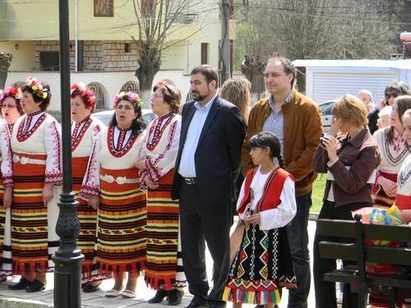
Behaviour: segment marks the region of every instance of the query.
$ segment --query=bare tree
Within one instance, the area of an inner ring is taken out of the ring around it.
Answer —
[[[0,50],[0,89],[4,89],[7,78],[8,70],[12,61],[13,55]]]
[[[292,60],[299,59],[347,59],[370,58],[388,58],[391,53],[397,52],[401,46],[398,40],[400,31],[399,26],[403,24],[398,16],[403,6],[399,1],[369,0],[259,0],[249,1],[248,5],[243,1],[238,0],[236,4],[237,30],[237,38],[235,44],[235,67],[244,70],[244,54],[247,59],[258,58],[264,61],[274,52],[278,52],[282,55]],[[261,70],[256,69],[259,65],[253,68],[254,76],[261,74]],[[244,73],[251,82],[255,79]]]
[[[138,37],[132,37],[138,48],[139,52],[138,67],[136,68],[135,75],[138,79],[140,83],[140,91],[144,102],[149,103],[149,95],[154,77],[160,69],[162,61],[162,55],[165,50],[188,38],[189,37],[182,37],[177,41],[171,42],[167,42],[168,37],[173,33],[178,32],[184,24],[191,22],[195,14],[191,14],[194,8],[198,5],[200,1],[181,0],[133,0],[133,4],[138,30]]]

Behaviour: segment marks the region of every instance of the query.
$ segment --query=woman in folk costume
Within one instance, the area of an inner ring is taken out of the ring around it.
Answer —
[[[290,174],[281,168],[282,162],[280,142],[274,134],[267,132],[262,132],[250,138],[249,143],[251,148],[250,155],[254,164],[259,166],[249,171],[241,188],[237,206],[240,222],[245,224],[245,229],[239,250],[235,256],[232,264],[227,283],[223,296],[224,300],[233,302],[233,308],[241,307],[243,303],[262,305],[267,308],[273,307],[281,301],[281,287],[296,288],[296,279],[293,271],[285,226],[292,220],[296,213],[296,204],[293,178]],[[278,161],[278,166],[274,161]]]
[[[162,302],[164,298],[168,296],[168,305],[179,305],[184,294],[183,289],[186,285],[186,279],[182,268],[181,247],[179,236],[179,202],[171,199],[171,187],[173,182],[175,162],[178,149],[181,125],[181,117],[178,113],[181,101],[181,93],[177,88],[160,81],[153,89],[151,100],[152,110],[158,117],[148,125],[146,139],[143,149],[145,158],[136,162],[136,166],[140,171],[143,189],[148,187],[147,198],[147,259],[145,273],[146,284],[157,291],[155,296],[147,302],[156,303]]]
[[[9,286],[13,290],[24,289],[29,292],[36,292],[45,289],[46,272],[54,269],[54,264],[51,260],[51,255],[58,249],[59,239],[55,231],[59,210],[57,206],[60,189],[55,185],[61,185],[62,181],[61,148],[61,139],[60,126],[56,119],[45,112],[50,104],[51,93],[49,85],[34,78],[30,77],[22,87],[23,96],[21,100],[22,108],[25,114],[16,121],[11,137],[11,148],[13,155],[13,202],[11,210],[11,233],[13,273],[23,275],[18,284]]]
[[[373,196],[374,204],[381,206],[385,206],[390,207],[394,202],[397,189],[397,175],[403,162],[409,153],[407,148],[407,144],[403,136],[404,128],[401,122],[401,118],[404,112],[409,108],[411,108],[411,95],[403,95],[395,98],[392,108],[390,125],[385,128],[376,131],[373,135],[377,141],[381,154],[381,162],[378,167],[378,171],[376,179],[376,184],[373,188]]]
[[[72,120],[71,131],[71,141],[73,186],[73,190],[77,195],[78,206],[77,213],[80,224],[80,231],[77,240],[77,245],[81,250],[85,258],[81,266],[82,284],[82,288],[84,292],[88,293],[97,291],[101,282],[96,269],[95,254],[97,213],[96,208],[89,206],[87,201],[78,195],[87,168],[87,164],[92,150],[92,146],[99,133],[104,126],[99,120],[90,116],[95,109],[96,105],[96,99],[93,91],[89,89],[82,83],[76,83],[71,86],[71,116]]]
[[[20,102],[22,95],[21,89],[18,87],[12,86],[5,89],[0,95],[1,114],[4,120],[0,120],[0,143],[2,167],[0,180],[3,184],[0,184],[0,204],[2,201],[2,206],[0,206],[0,245],[1,258],[0,280],[6,280],[6,277],[12,275],[11,251],[11,238],[10,221],[11,215],[10,211],[12,202],[12,158],[10,148],[10,137],[14,124],[23,113]]]
[[[108,127],[104,128],[95,142],[81,190],[80,194],[88,198],[89,205],[98,209],[97,220],[98,229],[97,234],[97,263],[101,277],[110,278],[114,274],[115,283],[112,289],[105,293],[105,297],[116,297],[121,295],[128,298],[134,298],[138,275],[144,269],[146,258],[146,192],[139,188],[140,180],[139,171],[134,164],[140,158],[145,136],[145,125],[143,120],[141,107],[142,102],[138,94],[133,92],[122,92],[114,97],[114,105],[115,113]],[[128,272],[128,280],[124,290],[124,276]]]

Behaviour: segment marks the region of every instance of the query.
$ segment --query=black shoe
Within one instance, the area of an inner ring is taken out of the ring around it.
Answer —
[[[40,282],[40,281],[35,279],[30,285],[25,288],[26,292],[32,293],[33,292],[37,292],[41,291],[45,289],[45,283]]]
[[[169,296],[169,291],[163,290],[157,290],[157,291],[154,297],[149,300],[148,303],[158,303],[162,302],[165,297]]]
[[[22,277],[18,283],[14,285],[10,285],[7,287],[11,290],[22,290],[31,285],[32,282],[29,281],[23,277]]]
[[[82,289],[83,289],[83,292],[87,293],[91,293],[95,292],[99,290],[99,285],[101,284],[101,280],[98,284],[94,285],[91,283],[90,282],[85,285]]]
[[[180,304],[182,300],[184,293],[184,291],[177,289],[173,289],[169,292],[168,301],[167,305],[175,306]]]
[[[200,302],[197,298],[193,298],[191,302],[185,307],[188,308],[206,308],[207,306],[207,302],[204,300]]]

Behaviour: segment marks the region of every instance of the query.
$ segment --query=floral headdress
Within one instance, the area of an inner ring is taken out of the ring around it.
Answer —
[[[113,108],[122,100],[127,100],[133,103],[133,104],[137,104],[138,106],[142,106],[143,104],[143,102],[141,98],[138,93],[129,91],[128,92],[124,92],[124,91],[115,95],[113,101]]]
[[[44,100],[48,97],[49,93],[47,88],[43,86],[42,82],[38,81],[37,79],[33,77],[29,77],[26,81],[26,85],[32,90],[33,94],[40,98]]]
[[[156,85],[158,86],[156,87],[166,87],[167,85],[165,81],[163,80],[159,80],[161,81],[158,81]]]
[[[70,95],[72,96],[74,92],[77,92],[81,97],[85,99],[89,106],[94,107],[94,106],[96,102],[96,98],[93,91],[90,89],[88,89],[84,83],[80,82],[81,83],[75,83],[71,86],[70,91]]]
[[[0,94],[0,103],[3,103],[3,100],[8,97],[12,97],[13,98],[19,103],[19,102],[22,97],[22,92],[20,88],[18,87],[8,87],[1,93]]]

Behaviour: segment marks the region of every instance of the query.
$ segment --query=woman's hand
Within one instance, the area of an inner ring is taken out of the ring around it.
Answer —
[[[99,203],[100,199],[99,197],[95,197],[93,196],[88,198],[88,205],[92,207],[93,209],[97,210]]]
[[[330,162],[331,162],[335,161],[338,157],[337,155],[337,151],[340,146],[340,141],[335,137],[331,135],[325,135],[322,140],[322,146],[327,152]]]
[[[43,203],[46,208],[48,202],[50,202],[53,198],[53,190],[54,184],[46,183],[48,184],[44,184],[43,193],[42,192]]]
[[[396,196],[397,188],[397,183],[390,180],[384,177],[380,176],[378,179],[378,185],[379,183],[386,194],[386,195],[390,197],[394,197]]]
[[[141,170],[146,169],[145,160],[146,159],[142,159],[135,161],[134,164],[136,168]]]
[[[260,213],[256,213],[254,214],[253,214],[244,218],[245,222],[251,224],[260,224],[261,220],[261,215]]]
[[[159,186],[158,182],[151,181],[147,176],[145,179],[145,181],[146,185],[150,188],[153,189],[157,189]]]
[[[5,189],[3,197],[3,207],[6,208],[10,208],[12,204],[12,198],[13,186],[8,185],[8,186],[5,187]]]

